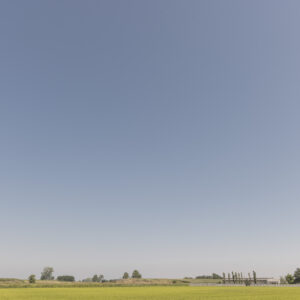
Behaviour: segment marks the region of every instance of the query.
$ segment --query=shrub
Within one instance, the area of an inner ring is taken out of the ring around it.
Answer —
[[[74,276],[68,275],[64,275],[62,276],[58,276],[57,279],[59,281],[70,282],[74,282],[75,280]]]
[[[35,275],[31,274],[33,275],[30,275],[28,279],[29,281],[29,283],[34,284],[36,281]]]
[[[245,286],[250,286],[251,285],[251,281],[248,279],[246,279],[244,283],[245,283]]]

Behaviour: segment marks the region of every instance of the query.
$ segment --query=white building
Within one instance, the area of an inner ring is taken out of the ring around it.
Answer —
[[[276,285],[280,284],[280,279],[268,278],[267,280],[267,284],[272,284]]]

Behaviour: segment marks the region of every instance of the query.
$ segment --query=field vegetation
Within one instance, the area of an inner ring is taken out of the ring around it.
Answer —
[[[92,288],[46,288],[34,289],[30,288],[24,289],[0,289],[0,300],[60,300],[97,300],[101,299],[110,300],[125,300],[129,299],[134,300],[140,299],[155,300],[183,300],[187,299],[192,300],[250,300],[300,300],[300,288],[294,287],[205,287],[173,286],[145,286],[143,287],[114,287]]]
[[[102,282],[70,282],[54,280],[38,280],[34,283],[30,283],[29,280],[9,279],[0,279],[0,289],[3,288],[44,288],[67,287],[82,287],[80,288],[89,287],[101,287],[124,286],[151,286],[186,285],[190,284],[188,280],[172,279],[137,279],[133,278],[114,280]]]

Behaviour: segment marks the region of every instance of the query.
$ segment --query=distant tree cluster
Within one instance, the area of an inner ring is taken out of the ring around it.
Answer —
[[[222,279],[222,276],[219,275],[215,273],[212,273],[212,275],[201,275],[194,277],[197,279]]]
[[[242,284],[249,285],[252,283],[257,284],[257,278],[256,273],[254,270],[252,273],[252,278],[249,272],[248,274],[248,278],[246,277],[244,277],[242,272],[235,272],[231,271],[233,272],[227,274],[227,278],[225,273],[223,273],[222,279],[223,283],[238,284]]]
[[[288,274],[284,277],[281,277],[281,282],[289,284],[296,284],[300,283],[300,268],[297,268],[294,273],[292,276],[292,274]]]
[[[248,274],[248,278],[244,278],[243,273],[241,272],[235,272],[231,271],[233,272],[227,274],[227,277],[225,272],[222,273],[222,277],[218,274],[214,273],[211,275],[201,275],[196,277],[196,279],[219,279],[223,284],[227,283],[234,284],[244,284],[249,285],[252,283],[257,284],[257,278],[256,273],[254,270],[252,273],[252,278],[249,272]]]
[[[100,274],[100,275],[95,274],[93,277],[84,279],[83,278],[82,282],[97,282],[99,283],[106,282],[106,280],[104,280],[104,275]]]
[[[131,278],[138,279],[142,278],[142,277],[141,273],[137,270],[134,270],[132,273],[132,274]],[[122,277],[124,279],[129,279],[130,277],[129,273],[127,272],[125,272]]]
[[[95,274],[92,278],[92,282],[101,282],[99,283],[103,282],[104,279],[104,275],[100,274],[100,275]]]
[[[42,272],[41,275],[40,280],[54,280],[54,275],[53,277],[54,269],[51,267],[45,267]],[[59,276],[55,279],[58,281],[73,282],[75,281],[75,277],[71,275],[61,275],[63,276]],[[34,283],[30,281],[32,281],[36,279],[31,276],[35,276],[36,275],[31,275],[29,278],[29,282],[32,283]]]

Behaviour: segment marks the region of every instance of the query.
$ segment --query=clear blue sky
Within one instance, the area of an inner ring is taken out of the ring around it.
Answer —
[[[0,177],[0,224],[1,228],[0,277],[26,277],[32,273],[38,274],[45,265],[53,266],[56,274],[73,274],[80,279],[100,272],[107,278],[115,278],[136,268],[146,277],[171,277],[192,276],[214,272],[249,271],[256,270],[259,276],[270,275],[277,276],[299,267],[300,240],[297,233],[299,228],[300,164],[300,80],[299,1],[81,1],[7,1],[0,2]]]

